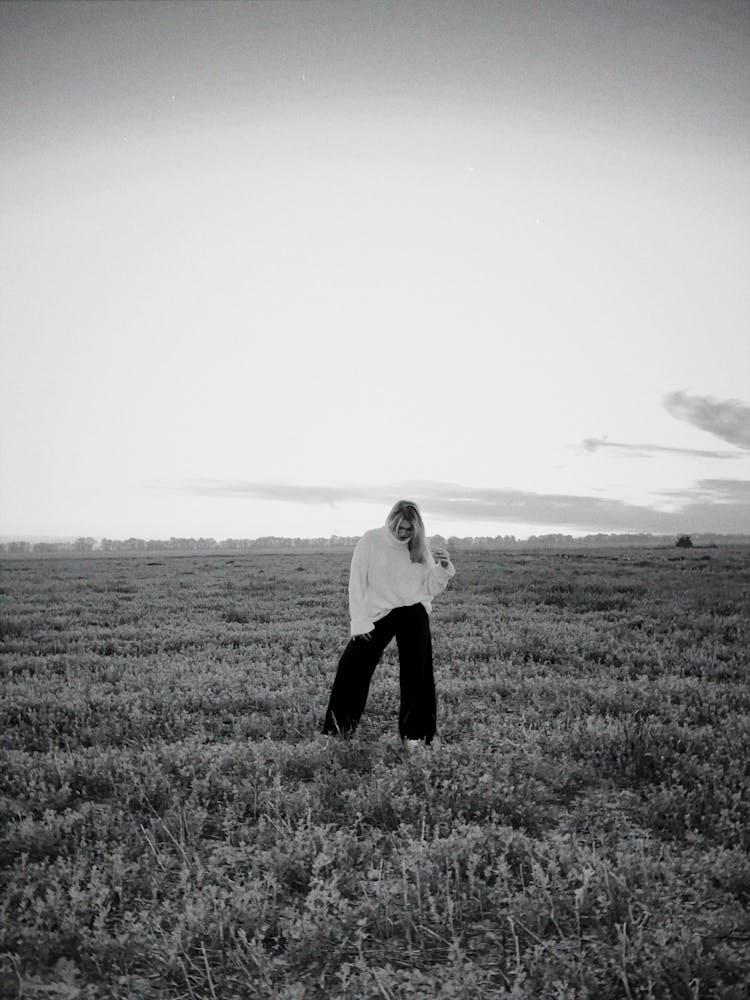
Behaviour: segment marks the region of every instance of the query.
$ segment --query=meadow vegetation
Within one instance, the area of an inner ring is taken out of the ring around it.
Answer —
[[[0,995],[9,997],[230,1000],[422,1000],[490,997],[612,1000],[744,998],[750,994],[750,684],[750,549],[658,549],[549,553],[466,552],[455,555],[457,575],[432,612],[441,744],[428,752],[404,753],[397,741],[397,659],[389,648],[377,672],[360,730],[348,743],[318,733],[338,656],[348,638],[346,551],[221,556],[16,559],[0,562],[0,644],[3,697],[0,709]]]

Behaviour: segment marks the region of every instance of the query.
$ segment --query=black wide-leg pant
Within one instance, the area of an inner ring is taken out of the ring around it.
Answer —
[[[402,738],[421,739],[430,744],[436,732],[436,701],[429,616],[423,604],[395,608],[375,624],[370,640],[360,637],[350,639],[339,661],[323,726],[323,733],[349,736],[355,731],[366,704],[373,673],[386,647],[395,635],[398,649],[400,669],[400,698],[399,731]]]

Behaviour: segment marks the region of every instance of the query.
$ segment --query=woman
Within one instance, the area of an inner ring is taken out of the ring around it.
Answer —
[[[402,499],[393,506],[383,527],[367,531],[359,541],[352,557],[349,585],[349,601],[352,636],[339,661],[323,728],[323,733],[349,736],[354,732],[365,707],[372,675],[388,643],[396,636],[400,667],[400,695],[399,732],[402,740],[430,744],[436,732],[436,703],[429,618],[432,598],[442,592],[456,572],[444,548],[431,553],[426,542],[424,523],[417,505]]]

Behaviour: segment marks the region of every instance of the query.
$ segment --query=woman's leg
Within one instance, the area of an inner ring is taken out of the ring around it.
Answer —
[[[421,739],[430,744],[436,732],[436,696],[433,669],[431,638],[428,613],[421,603],[397,609],[396,638],[399,652],[401,704],[399,719],[399,732],[402,738]]]
[[[323,726],[323,733],[349,736],[354,733],[366,704],[372,676],[385,648],[393,637],[395,626],[393,612],[376,622],[370,639],[351,638],[339,661]]]

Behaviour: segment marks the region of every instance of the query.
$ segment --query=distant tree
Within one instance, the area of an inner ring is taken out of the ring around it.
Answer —
[[[144,539],[134,537],[130,537],[122,542],[122,549],[125,551],[145,551],[146,543]]]
[[[70,543],[64,542],[40,542],[33,544],[32,549],[34,553],[46,554],[66,552],[71,550],[71,546]]]
[[[678,536],[676,543],[676,547],[685,547],[683,548],[693,547],[693,543],[690,535],[684,534]]]
[[[30,542],[22,540],[7,542],[7,552],[13,554],[26,554],[30,552],[32,547]]]
[[[72,543],[72,551],[80,553],[92,552],[96,544],[96,539],[92,537],[79,537]]]

